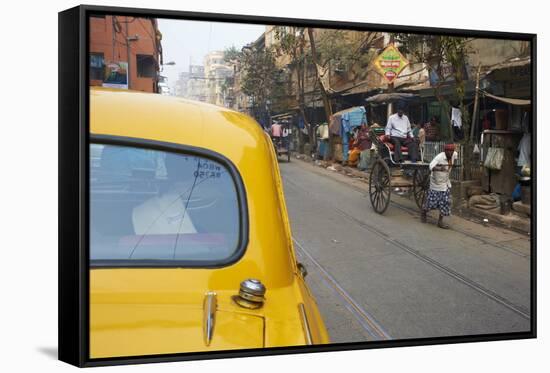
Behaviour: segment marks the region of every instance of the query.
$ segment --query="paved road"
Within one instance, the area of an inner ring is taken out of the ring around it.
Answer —
[[[431,218],[431,224],[421,224],[414,204],[404,198],[392,198],[392,203],[384,215],[378,215],[371,208],[365,183],[297,160],[280,164],[298,259],[304,263],[308,271],[307,281],[315,295],[333,343],[345,342],[528,331],[530,327],[530,247],[528,237],[501,229],[483,226],[457,217],[452,217],[453,230],[442,230],[434,225],[435,218]]]

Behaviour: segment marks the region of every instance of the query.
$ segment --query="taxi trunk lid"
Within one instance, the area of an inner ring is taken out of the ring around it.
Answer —
[[[132,271],[126,270],[124,275],[118,270],[99,270],[91,272],[93,285],[90,300],[90,358],[97,358],[165,354],[220,350],[264,348],[264,316],[261,310],[248,311],[233,304],[231,297],[237,293],[237,289],[208,290],[208,286],[177,286],[178,278],[164,276],[163,281],[145,282],[142,277],[134,276]],[[205,299],[211,291],[215,293],[216,301],[212,315],[213,327],[211,340],[207,341],[206,334],[206,316]],[[115,278],[124,285],[117,285],[112,282]],[[161,288],[159,282],[169,284]],[[112,276],[114,271],[118,272],[118,276]]]

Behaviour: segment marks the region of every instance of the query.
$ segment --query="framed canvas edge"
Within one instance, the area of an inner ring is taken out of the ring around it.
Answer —
[[[86,286],[85,225],[84,214],[85,202],[82,195],[85,190],[83,183],[85,179],[83,174],[86,156],[84,146],[86,142],[86,112],[84,107],[86,99],[86,42],[84,28],[84,9],[80,6],[58,13],[58,113],[58,183],[58,306],[58,359],[67,363],[78,366],[84,366],[86,355],[83,340],[85,334],[86,316],[84,311],[86,307]]]
[[[87,5],[82,5],[59,12],[59,26],[59,94],[58,98],[59,116],[58,128],[59,142],[58,154],[59,158],[58,228],[59,238],[58,250],[59,360],[80,367],[102,366],[261,356],[414,346],[512,340],[536,338],[536,305],[536,276],[537,272],[536,239],[536,177],[537,173],[536,154],[537,121],[536,82],[536,34],[478,30],[467,30],[417,26],[407,26],[350,22],[212,13]],[[87,20],[90,14],[97,13],[130,15],[192,20],[320,27],[391,32],[432,33],[453,36],[474,35],[485,38],[525,40],[531,43],[532,82],[531,86],[533,129],[531,141],[534,179],[532,184],[533,210],[531,221],[531,330],[526,332],[396,340],[392,341],[347,343],[312,346],[296,346],[260,349],[188,353],[97,359],[89,359],[89,309],[88,298],[89,294],[87,208],[89,199],[86,180],[89,136],[88,87],[88,27]],[[77,36],[64,34],[60,31],[70,23],[77,32]],[[69,148],[77,152],[78,157],[63,159]],[[69,219],[70,214],[74,214],[75,198],[79,219]],[[68,62],[65,58],[72,53],[76,53]],[[76,256],[73,251],[75,244],[79,248]],[[75,120],[79,124],[75,132],[74,126]],[[62,75],[69,72],[71,78]]]

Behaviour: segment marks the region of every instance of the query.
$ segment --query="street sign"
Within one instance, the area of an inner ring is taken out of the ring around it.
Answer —
[[[376,69],[380,74],[384,76],[388,83],[392,83],[409,63],[408,61],[399,51],[393,44],[390,44],[381,54],[376,57],[374,61],[374,65]]]

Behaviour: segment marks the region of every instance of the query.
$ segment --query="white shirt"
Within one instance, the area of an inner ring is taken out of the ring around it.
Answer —
[[[451,182],[449,177],[450,171],[448,167],[448,161],[445,152],[441,152],[433,158],[429,165],[429,168],[431,172],[430,183],[430,189],[437,191],[445,191],[451,187]],[[447,166],[448,169],[445,171],[434,171],[433,168],[438,165],[442,165]],[[458,153],[455,151],[452,156],[452,161],[451,165],[453,165],[458,157]]]
[[[404,113],[401,117],[396,113],[389,116],[387,124],[385,130],[385,135],[406,138],[408,134],[411,138],[412,136],[411,125],[407,116]]]

